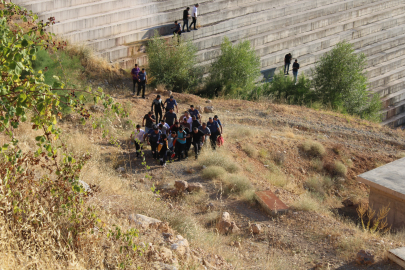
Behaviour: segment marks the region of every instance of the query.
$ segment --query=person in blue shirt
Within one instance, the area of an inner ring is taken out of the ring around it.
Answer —
[[[189,157],[188,156],[188,154],[186,150],[186,141],[187,133],[184,131],[182,126],[180,126],[177,133],[177,137],[176,141],[175,148],[177,159],[177,161],[180,161],[182,156],[183,151],[185,154],[185,158]]]
[[[221,133],[222,135],[223,131],[222,124],[220,120],[219,120],[217,115],[216,114],[213,118],[213,120],[217,122],[219,124]]]
[[[156,124],[153,128],[153,130],[149,135],[148,133],[149,138],[149,142],[151,146],[152,155],[154,159],[157,159],[158,157],[157,149],[159,142],[161,134],[161,131],[157,128]]]
[[[211,141],[211,145],[214,150],[216,149],[216,144],[218,136],[222,134],[221,133],[220,127],[217,121],[214,121],[212,117],[209,117],[209,121],[207,122],[207,126],[211,132],[210,141]]]
[[[145,89],[147,81],[147,77],[145,69],[143,68],[139,74],[138,72],[138,82],[139,80],[138,87],[137,96],[139,96],[142,88],[142,98],[145,99]]]
[[[188,111],[191,117],[195,116],[197,120],[200,120],[200,115],[198,110],[194,108],[194,105],[190,105],[190,109]]]
[[[138,84],[138,88],[139,86],[139,80],[138,82],[139,78],[138,75],[140,72],[140,70],[137,64],[134,65],[136,66],[132,69],[131,74],[133,78],[133,95],[135,95],[136,84]]]
[[[176,107],[176,110],[178,114],[178,110],[177,103],[173,96],[169,96],[171,97],[167,99],[166,100],[163,104],[164,105],[166,105],[166,112],[167,112],[171,109],[173,109],[174,112],[174,107]]]

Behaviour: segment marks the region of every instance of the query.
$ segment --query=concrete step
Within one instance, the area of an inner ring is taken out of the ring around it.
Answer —
[[[248,37],[254,47],[260,47],[257,45],[264,44],[262,47],[268,48],[267,42],[273,41],[283,37],[288,37],[284,40],[289,40],[289,37],[296,38],[298,34],[307,33],[311,34],[321,32],[330,34],[349,28],[348,24],[352,27],[367,24],[382,18],[388,18],[394,15],[405,11],[405,5],[398,7],[398,5],[402,1],[394,0],[392,1],[374,3],[354,9],[349,11],[345,10],[346,5],[339,5],[343,10],[340,12],[334,12],[333,15],[327,14],[332,10],[336,11],[339,7],[323,9],[322,7],[307,12],[297,13],[274,20],[270,23],[268,22],[252,24],[234,29],[230,31],[226,31],[219,34],[201,38],[193,41],[199,50],[200,61],[206,61],[215,58],[218,54],[223,37],[226,36],[232,41],[240,40]],[[113,61],[126,54],[124,47],[119,47],[114,50],[121,50],[120,54],[112,50],[108,51],[109,55],[102,55]],[[326,30],[321,27],[332,23],[334,31],[329,28]],[[286,21],[291,21],[292,26],[285,28]],[[308,13],[313,13],[312,16],[316,19],[307,20],[307,16],[312,15]],[[354,19],[338,24],[334,23],[343,20],[350,19]],[[384,8],[391,8],[396,7],[395,11]],[[378,10],[384,10],[377,14],[373,14]],[[301,11],[301,7],[297,7],[297,12]],[[184,36],[188,37],[190,33],[186,33]],[[128,47],[138,46],[140,44],[136,44]],[[314,17],[317,15],[324,15],[320,17]],[[318,32],[310,31],[316,29]],[[363,14],[359,18],[358,14]],[[304,22],[299,24],[300,20]],[[279,11],[275,10],[276,14]],[[135,48],[134,52],[138,51]]]
[[[384,57],[384,55],[380,56],[379,58],[381,62],[380,64],[371,66],[365,70],[367,73],[367,78],[371,78],[382,75],[395,69],[401,66],[405,66],[405,52],[404,48],[403,48],[396,50],[396,53],[393,53],[389,55],[394,59],[385,59],[388,57]]]
[[[383,121],[384,121],[404,112],[405,112],[405,102],[404,97],[405,99],[405,94],[404,94],[401,101],[397,103],[392,107],[387,108],[385,109],[381,112],[382,120]]]
[[[378,93],[384,103],[383,102],[383,107],[385,108],[392,105],[389,100],[392,97],[394,97],[396,92],[400,91],[405,88],[405,78],[400,78],[400,79],[392,81],[385,85],[376,88],[370,89],[373,93]]]
[[[31,0],[13,0],[14,3],[24,6],[27,10],[30,10],[35,13],[40,13],[48,11],[55,9],[64,8],[72,6],[85,4],[86,3],[99,2],[102,0],[39,0],[35,1]]]
[[[399,114],[392,117],[381,122],[382,125],[387,125],[395,128],[401,126],[405,124],[405,112],[403,112]]]

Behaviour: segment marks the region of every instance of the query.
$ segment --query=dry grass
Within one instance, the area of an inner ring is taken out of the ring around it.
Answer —
[[[324,147],[321,143],[315,141],[307,140],[302,145],[302,149],[308,154],[314,156],[322,157],[326,152],[325,148]]]
[[[232,173],[238,172],[240,170],[240,166],[236,163],[234,162],[232,157],[230,155],[231,153],[224,147],[222,147],[214,151],[214,150],[210,149],[204,149],[201,154],[198,160],[199,164],[202,166],[219,166],[225,169],[227,172]]]
[[[258,151],[253,145],[249,144],[245,144],[242,149],[243,149],[243,150],[248,156],[252,158],[256,158],[257,157],[259,153]]]
[[[347,169],[345,165],[341,162],[340,161],[336,161],[334,164],[334,173],[339,176],[344,177],[345,177],[347,173]]]
[[[321,208],[319,201],[313,197],[310,193],[304,193],[290,206],[294,208],[294,209],[304,211],[309,211],[320,212]]]
[[[230,174],[223,178],[224,185],[226,186],[225,192],[226,190],[226,193],[232,193],[241,194],[249,190],[252,190],[253,188],[248,178],[242,175],[238,174]]]
[[[233,139],[235,139],[240,140],[248,137],[252,137],[254,135],[254,131],[250,128],[245,126],[237,125],[238,126],[233,126],[231,130],[229,130],[229,136]]]
[[[223,167],[217,166],[208,166],[202,170],[202,177],[208,179],[219,179],[226,175],[227,172],[226,171]]]
[[[268,174],[267,179],[269,183],[277,187],[285,187],[289,182],[285,174],[279,171],[278,171]]]
[[[323,170],[324,166],[323,161],[321,159],[317,158],[316,158],[311,161],[311,166],[315,171],[320,172]]]

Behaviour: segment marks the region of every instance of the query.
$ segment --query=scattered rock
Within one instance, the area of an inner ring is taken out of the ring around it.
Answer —
[[[198,113],[203,113],[203,107],[201,106],[197,106],[196,109],[200,112]]]
[[[230,225],[229,232],[232,233],[236,233],[241,230],[237,227],[237,226],[235,222],[231,222],[231,227]]]
[[[212,103],[212,101],[210,100],[206,100],[206,103]]]
[[[211,264],[205,259],[203,259],[203,265],[208,269],[214,270],[217,269],[219,268],[217,268]]]
[[[181,192],[185,191],[187,189],[188,185],[189,184],[185,181],[179,180],[177,182],[176,180],[174,185],[177,190]]]
[[[144,215],[138,214],[131,214],[129,217],[130,221],[133,222],[139,226],[143,227],[144,228],[158,228],[160,224],[163,222],[157,219],[148,217]]]
[[[337,182],[341,184],[342,184],[347,180],[345,178],[341,177],[340,177],[336,179],[336,183]]]
[[[353,201],[349,199],[345,199],[342,203],[345,207],[349,207],[354,206],[354,205]]]
[[[125,168],[124,167],[120,167],[115,170],[119,173],[121,173],[125,172]]]
[[[214,204],[210,202],[211,203],[208,203],[205,207],[205,211],[211,211],[215,209],[215,205]]]
[[[204,113],[213,113],[214,111],[214,107],[212,106],[207,106],[205,107],[204,108]]]
[[[65,121],[74,122],[78,120],[79,118],[80,117],[76,114],[67,114],[64,118]]]
[[[167,262],[172,259],[173,255],[171,250],[165,247],[161,247],[160,250],[160,256],[163,260],[163,261]]]
[[[241,248],[241,243],[238,241],[234,243],[234,246],[238,248]]]
[[[105,110],[106,109],[102,106],[98,105],[92,105],[90,108],[91,111],[96,112],[103,113]]]
[[[203,187],[201,183],[188,183],[187,191],[192,192],[199,192]]]
[[[371,251],[360,250],[357,254],[356,259],[356,263],[360,265],[368,265],[373,264],[375,260],[374,261],[374,256],[371,252]]]
[[[85,191],[86,192],[90,192],[92,191],[89,185],[85,182],[81,180],[77,181],[82,185]]]
[[[171,249],[177,253],[178,254],[182,256],[183,256],[187,253],[189,253],[189,244],[186,238],[185,240],[181,235],[177,235],[177,239],[175,243],[171,245]]]
[[[261,230],[261,225],[259,224],[252,224],[251,226],[251,230],[253,234],[260,234],[262,229]]]
[[[278,189],[276,190],[275,190],[274,194],[280,194],[280,190]]]
[[[170,231],[170,228],[168,223],[167,222],[163,222],[158,225],[158,230],[161,232],[166,233]]]
[[[176,266],[167,264],[161,262],[159,263],[155,263],[153,267],[153,269],[158,270],[178,270],[178,268]]]
[[[217,225],[217,229],[219,233],[227,234],[228,233],[230,228],[232,224],[231,223],[230,216],[228,212],[223,212],[223,213]]]
[[[306,174],[306,171],[301,167],[300,166],[300,171],[302,174]]]

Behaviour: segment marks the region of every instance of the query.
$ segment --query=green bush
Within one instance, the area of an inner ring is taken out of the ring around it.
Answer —
[[[210,70],[210,75],[206,84],[204,94],[210,96],[218,96],[218,95],[234,97],[246,97],[248,93],[254,89],[256,80],[260,75],[260,60],[255,51],[251,46],[249,41],[243,41],[233,45],[231,41],[226,36],[221,45],[221,54],[212,64]]]
[[[202,80],[203,70],[196,66],[197,62],[196,58],[197,48],[189,41],[185,41],[180,37],[175,36],[168,41],[160,37],[156,30],[154,35],[148,42],[147,50],[149,69],[149,75],[151,79],[151,85],[155,87],[160,84],[163,85],[168,89],[179,92],[183,92],[195,88]]]
[[[370,98],[370,94],[367,90],[367,78],[365,72],[367,62],[364,54],[357,54],[354,52],[353,45],[347,42],[340,42],[330,51],[324,54],[317,63],[312,73],[312,83],[315,94],[324,105],[328,105],[337,110],[342,109],[350,114],[357,115],[363,118],[376,121],[380,120],[379,112],[381,108],[381,102],[377,93]]]

